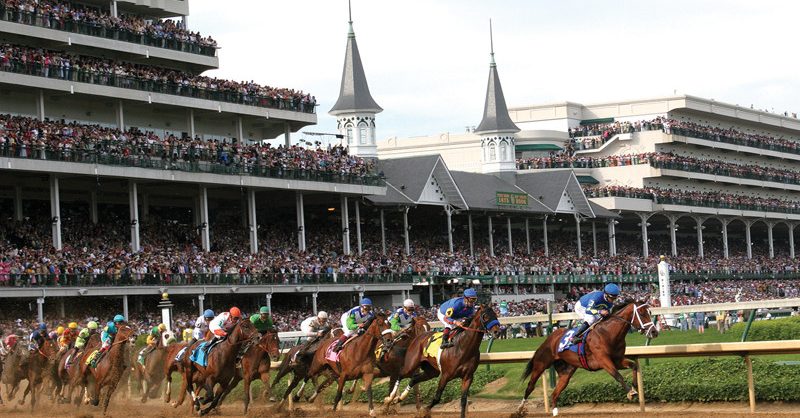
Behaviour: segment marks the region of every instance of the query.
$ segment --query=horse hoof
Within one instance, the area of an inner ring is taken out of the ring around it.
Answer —
[[[559,412],[558,408],[556,407],[555,406],[552,410],[552,415],[554,416],[558,416]]]
[[[269,399],[270,402],[276,402],[276,400],[275,396],[270,396]]]

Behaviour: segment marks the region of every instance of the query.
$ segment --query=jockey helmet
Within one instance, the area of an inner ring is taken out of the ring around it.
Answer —
[[[259,311],[260,314],[269,314],[270,312],[269,308],[266,306],[262,306]]]
[[[232,307],[229,312],[230,316],[233,318],[241,318],[242,316],[242,314],[239,308],[235,307]]]
[[[123,315],[119,314],[118,314],[114,316],[113,321],[115,323],[121,322],[125,322],[125,318]]]
[[[415,304],[413,300],[411,299],[406,299],[403,303],[403,307],[408,308],[414,308],[415,306]]]
[[[51,331],[48,336],[51,339],[56,339],[58,336],[57,332],[55,331]]]
[[[98,327],[98,326],[97,322],[93,321],[91,321],[87,324],[87,328],[90,329],[97,329]]]
[[[68,326],[69,329],[73,329],[74,330],[78,328],[78,324],[75,322],[70,322]]]
[[[467,298],[477,298],[477,293],[474,288],[469,288],[464,291],[464,297]]]
[[[40,323],[38,327],[39,330],[42,331],[46,331],[47,329],[47,325],[44,323]]]
[[[64,332],[65,328],[62,326],[58,326],[60,327],[57,327],[56,331],[55,331],[57,335],[62,335]]]
[[[370,308],[373,304],[371,300],[371,299],[365,297],[361,299],[360,304],[362,306],[370,306]]]
[[[208,309],[204,311],[203,316],[203,317],[208,319],[212,319],[216,316],[215,315],[213,311],[214,310]]]
[[[106,329],[107,333],[113,334],[117,332],[117,330],[116,326],[114,322],[108,322],[107,325]]]
[[[617,285],[613,283],[609,283],[604,287],[604,291],[605,293],[613,296],[617,296],[620,294],[620,290],[618,286]]]
[[[322,319],[328,319],[328,313],[324,311],[319,311],[317,315],[317,318]]]
[[[157,328],[158,328],[159,332],[163,332],[167,330],[167,326],[163,323],[162,323],[160,324],[159,324]]]

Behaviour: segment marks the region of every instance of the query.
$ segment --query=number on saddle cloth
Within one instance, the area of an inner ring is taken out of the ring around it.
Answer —
[[[574,352],[578,352],[578,344],[572,344],[572,340],[580,328],[580,324],[574,328],[567,330],[562,337],[559,342],[557,352],[562,352],[568,349]],[[589,327],[583,335],[581,339],[585,341],[588,334],[592,331],[593,327]]]

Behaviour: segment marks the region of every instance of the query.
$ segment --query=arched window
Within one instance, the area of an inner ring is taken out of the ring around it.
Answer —
[[[508,155],[507,153],[508,147],[505,141],[502,141],[500,145],[500,159],[502,160],[506,160],[508,159]]]
[[[492,143],[491,143],[489,147],[489,161],[494,161],[497,159],[497,155],[496,144]]]
[[[367,124],[363,122],[359,124],[359,144],[363,145],[367,144],[368,131],[367,133],[368,128]]]
[[[346,139],[348,144],[353,144],[353,129],[352,125],[347,125],[346,130]]]

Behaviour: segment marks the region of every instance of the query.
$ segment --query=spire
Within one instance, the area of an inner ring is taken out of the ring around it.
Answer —
[[[334,116],[346,113],[355,113],[359,112],[378,113],[383,110],[374,100],[371,96],[363,68],[354,33],[352,23],[352,16],[350,2],[348,2],[349,22],[349,28],[345,59],[341,83],[339,98],[328,113]]]
[[[479,125],[474,132],[478,134],[500,132],[515,133],[521,131],[510,118],[503,93],[494,57],[492,26],[490,19],[490,69],[483,117]]]

